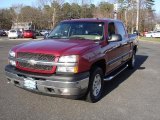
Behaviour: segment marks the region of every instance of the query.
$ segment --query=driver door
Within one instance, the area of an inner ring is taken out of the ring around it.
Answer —
[[[107,48],[105,54],[107,60],[106,64],[107,63],[106,70],[107,74],[109,72],[111,72],[119,66],[121,65],[122,58],[121,55],[121,41],[112,41],[112,42],[108,40],[108,45],[105,47]],[[112,37],[111,36],[111,35],[116,34],[117,34],[117,30],[116,26],[114,22],[110,22],[109,24],[108,22],[108,38]]]

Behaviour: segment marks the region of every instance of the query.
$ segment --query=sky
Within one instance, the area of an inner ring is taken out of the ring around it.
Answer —
[[[21,4],[25,5],[36,6],[37,3],[38,5],[37,0],[0,0],[0,9],[3,8],[8,8],[12,6],[13,5]],[[160,0],[155,0],[155,5],[154,9],[157,11],[155,12],[160,14]],[[98,1],[113,1],[111,0],[91,0],[89,1],[94,1],[94,3],[98,3]]]
[[[8,8],[12,6],[13,5],[15,5],[20,4],[34,6],[32,5],[36,4],[37,0],[0,0],[0,9],[3,8]]]

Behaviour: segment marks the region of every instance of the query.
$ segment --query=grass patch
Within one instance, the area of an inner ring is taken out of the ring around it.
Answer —
[[[160,42],[160,38],[149,38],[143,37],[139,37],[139,40],[151,41],[156,42]]]

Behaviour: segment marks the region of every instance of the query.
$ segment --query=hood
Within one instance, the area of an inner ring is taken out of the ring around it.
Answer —
[[[75,54],[76,55],[80,54],[88,49],[89,49],[98,45],[98,44],[94,42],[96,41],[86,40],[79,40],[73,39],[75,40],[63,39],[50,39],[46,40],[36,41],[24,43],[19,45],[12,49],[16,52],[26,52],[39,53],[50,54],[54,54],[56,56],[66,55]]]

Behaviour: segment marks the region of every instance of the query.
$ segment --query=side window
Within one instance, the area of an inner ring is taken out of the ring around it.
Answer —
[[[117,22],[116,24],[117,28],[118,35],[119,33],[122,37],[123,40],[126,36],[126,32],[124,26],[121,22]]]
[[[116,33],[115,30],[115,26],[113,22],[112,22],[108,24],[108,36],[110,36]]]

